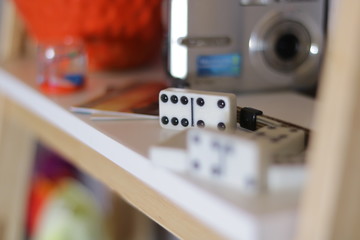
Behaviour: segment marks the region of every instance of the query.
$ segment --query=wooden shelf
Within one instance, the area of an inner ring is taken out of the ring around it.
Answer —
[[[74,115],[67,110],[70,105],[78,103],[100,92],[106,84],[117,84],[137,78],[154,76],[147,71],[123,74],[114,77],[98,76],[91,80],[87,91],[64,97],[47,97],[36,90],[34,65],[28,62],[12,63],[3,67],[0,73],[0,194],[0,229],[1,239],[22,239],[19,229],[22,219],[28,170],[31,165],[32,142],[39,138],[50,144],[76,164],[111,187],[129,202],[181,238],[190,239],[290,239],[295,235],[299,240],[360,239],[360,232],[357,224],[360,218],[358,200],[360,196],[359,185],[360,181],[359,166],[360,151],[358,146],[359,138],[360,101],[359,72],[359,45],[360,31],[356,23],[360,22],[360,1],[335,1],[336,11],[331,11],[331,28],[327,37],[326,52],[320,82],[316,111],[314,115],[314,128],[316,132],[310,140],[310,153],[307,158],[309,165],[307,182],[300,207],[298,205],[300,190],[290,196],[279,198],[269,196],[257,199],[247,199],[224,189],[215,189],[207,184],[197,182],[185,176],[159,169],[152,165],[148,159],[147,152],[150,146],[169,133],[164,131],[154,122],[129,123],[125,122],[95,123],[83,116]],[[252,105],[263,110],[269,115],[310,127],[313,111],[313,101],[290,93],[284,94],[239,96],[239,105]],[[297,219],[299,224],[296,234],[294,223]],[[299,220],[294,216],[299,212]]]
[[[91,121],[89,116],[70,113],[69,107],[83,102],[98,95],[109,85],[120,85],[131,81],[160,79],[164,77],[160,69],[144,69],[140,71],[114,74],[105,73],[92,75],[85,90],[74,94],[61,96],[47,96],[37,90],[35,78],[35,65],[30,61],[19,61],[4,65],[0,71],[0,141],[15,144],[22,139],[28,147],[35,138],[41,139],[82,169],[103,182],[131,204],[177,236],[184,239],[218,239],[222,238],[251,240],[260,239],[287,239],[294,234],[296,217],[301,190],[301,186],[294,191],[255,197],[244,196],[228,189],[219,188],[184,175],[159,168],[151,163],[148,156],[149,148],[174,132],[161,129],[157,120],[129,121]],[[266,114],[310,128],[314,102],[309,98],[290,92],[280,92],[239,96],[238,105],[255,107],[263,110]],[[13,151],[0,158],[0,174],[10,168],[17,173],[5,180],[9,182],[23,174],[19,166],[1,168],[5,162],[11,161],[17,151]],[[20,157],[17,164],[31,165],[26,157]],[[15,135],[10,132],[5,134],[10,123],[15,124]],[[23,177],[18,186],[20,193],[26,191]],[[9,199],[16,195],[4,187],[0,191],[9,193]],[[0,224],[10,217],[0,213]],[[17,221],[21,221],[21,212],[18,216]],[[6,225],[5,230],[10,231]]]

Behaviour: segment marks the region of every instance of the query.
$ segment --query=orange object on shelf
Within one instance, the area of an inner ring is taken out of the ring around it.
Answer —
[[[125,69],[142,66],[150,62],[159,54],[163,35],[163,30],[161,22],[161,0],[94,0],[90,1],[86,0],[14,0],[16,6],[23,18],[26,26],[30,34],[40,43],[61,43],[70,37],[84,41],[89,58],[89,65],[90,69]]]

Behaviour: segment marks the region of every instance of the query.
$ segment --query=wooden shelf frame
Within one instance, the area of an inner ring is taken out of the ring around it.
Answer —
[[[100,93],[105,86],[104,82],[114,84],[124,84],[137,78],[159,79],[163,73],[151,72],[139,73],[120,76],[95,76],[87,87],[87,91],[67,96],[46,96],[38,91],[35,80],[35,69],[33,63],[25,60],[4,65],[0,72],[1,120],[10,119],[2,129],[7,129],[8,122],[16,123],[20,133],[32,136],[28,141],[29,145],[35,139],[40,139],[79,167],[111,188],[132,205],[181,239],[262,239],[262,236],[272,235],[275,239],[284,239],[293,231],[298,195],[291,195],[284,199],[279,196],[269,196],[268,198],[248,199],[228,191],[212,189],[211,185],[200,184],[186,177],[154,166],[148,159],[148,150],[151,145],[161,140],[169,131],[162,130],[157,121],[133,122],[93,122],[89,117],[69,112],[68,107],[76,103],[80,103]],[[241,98],[241,103],[263,109],[269,114],[297,124],[305,122],[309,125],[312,113],[313,101],[305,97],[291,93],[278,94],[272,93],[267,95],[245,96]],[[21,159],[22,163],[15,166],[31,164],[30,159]],[[11,134],[3,135],[3,141],[8,142]],[[273,107],[274,104],[282,105],[280,110]],[[294,111],[294,107],[302,108],[302,112]],[[143,134],[139,142],[138,132]],[[7,159],[12,159],[13,151]],[[9,161],[2,157],[1,162]],[[0,171],[7,171],[4,167]],[[27,180],[22,180],[24,185]],[[293,110],[293,114],[287,114]],[[6,232],[10,229],[5,227]]]
[[[27,138],[25,129],[30,130],[32,135],[36,136],[40,140],[46,143],[76,165],[104,183],[110,188],[116,192],[123,198],[150,217],[155,221],[164,226],[170,231],[182,238],[186,239],[193,238],[219,239],[221,237],[216,233],[210,231],[190,215],[183,212],[182,210],[175,206],[145,184],[127,172],[117,166],[102,155],[42,119],[15,103],[10,101],[6,101],[7,109],[11,110],[4,113],[9,118],[9,122],[17,121],[16,131],[20,131],[16,137],[14,133],[8,133],[13,137],[15,142],[22,139],[26,145],[34,142],[33,138]],[[30,161],[24,157],[21,162],[11,164],[19,165],[26,173],[26,168],[24,164],[29,165]],[[27,188],[23,186],[28,181],[27,174],[21,178],[22,182],[18,188],[22,190]],[[161,217],[165,215],[172,215],[173,221],[168,222]],[[15,159],[10,154],[17,154],[19,150],[13,149],[6,159]],[[24,199],[26,192],[17,190],[23,194],[17,199]],[[13,195],[15,199],[14,193],[9,192],[5,195]],[[16,175],[18,176],[24,172],[20,170]],[[25,205],[17,202],[16,206],[23,206]],[[17,148],[23,149],[20,145],[16,145]],[[19,151],[26,155],[31,156],[25,152]],[[10,237],[4,239],[19,239]],[[14,190],[14,188],[8,188],[8,190]],[[10,126],[6,124],[6,129]],[[23,208],[18,210],[22,212]],[[9,141],[6,137],[4,140]],[[0,169],[5,171],[5,168]]]
[[[192,216],[188,214],[143,182],[125,170],[119,167],[102,154],[70,134],[30,110],[10,96],[5,94],[0,91],[0,131],[1,135],[0,168],[0,192],[5,202],[3,206],[10,206],[7,204],[14,201],[14,208],[8,208],[6,213],[0,214],[1,222],[3,226],[5,239],[20,239],[21,232],[17,226],[22,224],[25,205],[25,200],[27,185],[31,168],[34,148],[34,143],[37,139],[44,142],[68,159],[77,166],[102,182],[117,193],[124,199],[180,238],[188,239],[193,238],[220,239],[220,235],[205,226]],[[124,157],[133,157],[138,154],[126,149],[123,153]],[[16,183],[8,183],[13,180],[15,176],[19,177]],[[171,215],[172,220],[168,221],[163,216]],[[23,86],[19,84],[19,92]],[[14,211],[15,206],[19,209]],[[5,200],[4,196],[9,196]],[[12,214],[16,212],[16,217]],[[135,157],[144,158],[139,156]]]
[[[360,221],[360,207],[359,203],[360,195],[360,123],[360,46],[359,42],[360,38],[360,1],[336,1],[336,7],[333,11],[332,26],[329,33],[327,49],[315,115],[314,126],[314,135],[310,145],[310,152],[308,158],[310,165],[309,177],[303,199],[298,230],[297,240],[360,239],[360,229],[357,225]]]
[[[0,210],[0,227],[2,231],[0,233],[0,239],[22,239],[24,235],[23,228],[19,228],[18,226],[23,226],[23,220],[26,207],[27,191],[29,184],[29,180],[33,163],[33,159],[35,146],[34,135],[28,129],[21,127],[17,118],[12,117],[13,110],[8,101],[4,96],[0,95],[0,134],[0,194],[1,192],[0,203],[1,207]]]
[[[314,135],[310,142],[310,153],[308,158],[310,165],[310,175],[303,199],[297,236],[297,240],[360,239],[360,228],[356,227],[360,219],[360,208],[358,202],[360,198],[360,153],[359,149],[360,135],[359,123],[360,119],[360,73],[359,66],[360,46],[357,42],[360,38],[360,29],[356,23],[360,23],[360,1],[339,1],[333,24],[333,28],[330,32],[327,51],[315,118]],[[119,167],[98,151],[52,123],[38,114],[27,108],[26,104],[17,102],[15,97],[3,92],[0,95],[0,131],[1,135],[0,170],[2,177],[15,171],[19,177],[16,182],[0,181],[1,194],[7,196],[2,204],[11,204],[11,200],[24,195],[23,189],[26,184],[26,170],[31,165],[31,161],[24,156],[18,155],[31,155],[31,145],[35,137],[44,140],[79,166],[104,182],[132,204],[181,238],[188,239],[217,239],[225,238],[182,209],[160,193],[155,191],[144,182],[127,171]],[[16,215],[11,216],[2,208],[0,212],[0,229],[4,230],[5,239],[19,239],[11,226],[21,221],[21,207]],[[20,144],[15,147],[20,147],[24,151],[8,150],[7,143],[13,141]],[[124,150],[128,157],[137,154],[129,150]],[[171,215],[171,221],[163,217]],[[10,165],[6,159],[13,159]],[[21,206],[18,201],[14,206]]]

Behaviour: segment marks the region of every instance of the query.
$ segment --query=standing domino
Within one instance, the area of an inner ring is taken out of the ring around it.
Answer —
[[[236,121],[236,96],[233,94],[190,90],[171,88],[162,90],[159,95],[159,106],[160,124],[163,128],[178,129],[182,129],[191,127],[208,128],[206,127],[215,128],[221,130],[232,131],[236,129],[237,122]]]
[[[239,189],[246,194],[253,194],[264,193],[268,187],[268,173],[269,165],[277,159],[287,157],[301,153],[305,149],[304,140],[305,136],[304,131],[298,129],[279,127],[264,127],[256,131],[243,136],[196,129],[189,131],[187,142],[189,172],[193,174],[205,179],[211,180],[229,185]]]

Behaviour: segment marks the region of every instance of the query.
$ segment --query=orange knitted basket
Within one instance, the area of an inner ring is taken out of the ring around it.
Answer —
[[[96,70],[103,69],[126,69],[141,66],[150,62],[159,52],[162,40],[161,9],[161,0],[50,0],[14,0],[16,6],[20,14],[23,18],[26,26],[30,34],[40,43],[58,43],[64,41],[68,38],[80,39],[84,41],[89,58],[89,67]]]

